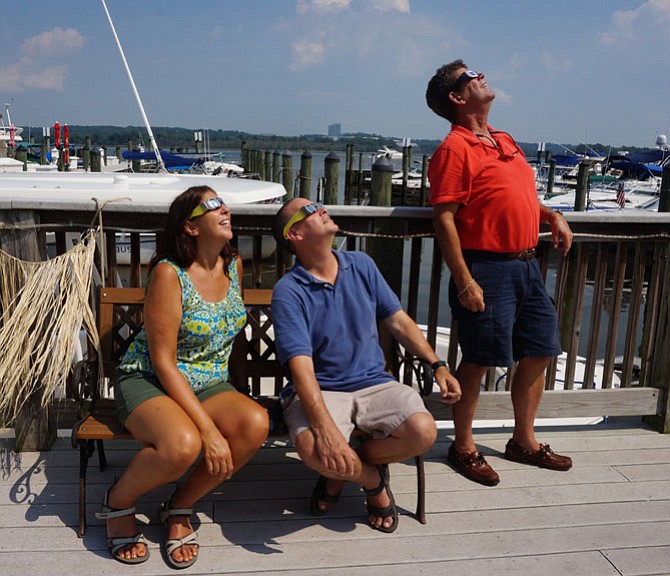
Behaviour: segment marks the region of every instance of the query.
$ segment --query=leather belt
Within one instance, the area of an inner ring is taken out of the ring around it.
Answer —
[[[533,259],[536,255],[536,248],[531,248],[518,252],[495,252],[475,250],[463,250],[463,254],[466,258],[466,260],[489,260],[493,261],[508,260],[516,260],[527,261]]]
[[[525,261],[530,260],[534,258],[536,254],[536,250],[533,248],[525,250],[519,252],[503,253],[506,258],[510,260],[520,260]]]

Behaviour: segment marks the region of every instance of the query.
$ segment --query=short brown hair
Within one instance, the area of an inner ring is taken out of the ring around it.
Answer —
[[[456,106],[452,101],[449,96],[453,90],[458,79],[454,77],[454,72],[459,69],[468,67],[460,58],[437,69],[436,73],[429,81],[426,93],[426,101],[428,106],[439,116],[444,118],[452,123],[456,121]]]

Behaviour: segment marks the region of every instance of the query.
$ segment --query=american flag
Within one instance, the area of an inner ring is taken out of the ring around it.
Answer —
[[[623,209],[625,206],[625,200],[624,183],[620,181],[618,188],[616,197],[616,201],[620,209]]]

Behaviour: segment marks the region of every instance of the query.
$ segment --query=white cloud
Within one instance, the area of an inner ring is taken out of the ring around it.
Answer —
[[[292,58],[291,69],[301,70],[312,67],[322,63],[325,57],[324,45],[320,42],[312,42],[307,40],[297,41],[292,43]]]
[[[298,0],[296,7],[297,14],[303,15],[311,11],[320,14],[326,14],[344,11],[348,9],[353,0]]]
[[[573,61],[568,58],[558,58],[555,54],[547,52],[542,52],[540,55],[540,62],[542,66],[546,71],[554,73],[560,71],[570,70],[573,66]]]
[[[223,34],[224,30],[222,26],[220,25],[216,25],[209,33],[210,37],[214,38],[218,38],[219,37]]]
[[[367,4],[371,6],[374,9],[385,12],[399,12],[409,14],[410,12],[410,4],[409,0],[366,0]]]
[[[0,67],[0,91],[23,92],[29,89],[36,89],[62,91],[65,85],[65,81],[67,77],[67,67],[60,65],[50,67],[36,71],[26,72],[25,61],[18,65],[12,65],[5,67]]]
[[[670,0],[648,0],[633,10],[617,11],[612,15],[612,24],[609,29],[599,34],[600,41],[607,47],[618,43],[628,43],[635,40],[637,36],[648,37],[652,28],[660,25],[670,23]]]
[[[21,48],[24,53],[48,56],[54,53],[62,52],[64,50],[80,50],[86,43],[86,38],[80,34],[77,30],[72,28],[65,30],[58,27],[27,39],[22,43]]]
[[[505,104],[511,104],[513,100],[512,95],[499,88],[493,87],[496,97],[496,101],[499,101]]]

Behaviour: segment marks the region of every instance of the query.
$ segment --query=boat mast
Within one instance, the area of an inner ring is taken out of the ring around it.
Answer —
[[[155,154],[158,170],[162,172],[167,172],[165,165],[156,142],[149,122],[145,112],[130,69],[127,62],[123,49],[117,34],[110,14],[106,4],[105,0],[101,0],[103,7],[105,11],[113,34],[129,79],[146,128],[149,136],[151,146]]]

